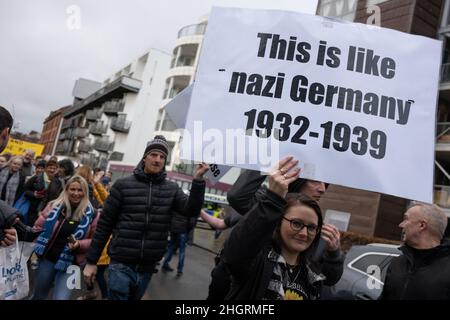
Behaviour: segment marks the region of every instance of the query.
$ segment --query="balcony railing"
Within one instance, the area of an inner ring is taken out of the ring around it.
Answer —
[[[437,124],[437,128],[436,132],[437,134],[436,141],[439,143],[450,143],[450,122],[440,122],[438,123]]]
[[[62,130],[66,129],[72,126],[72,122],[69,120],[64,120],[62,126],[61,125],[61,130]]]
[[[109,140],[101,139],[97,139],[92,147],[96,150],[100,152],[108,152],[113,150],[114,146],[114,142],[113,142]]]
[[[96,121],[100,119],[102,114],[102,110],[98,109],[94,109],[96,110],[88,110],[86,114],[86,119],[89,121]]]
[[[192,66],[194,65],[195,57],[193,57],[181,56],[176,63],[176,67],[185,67]]]
[[[76,128],[73,133],[73,136],[77,138],[83,138],[87,137],[89,132],[88,129],[89,128]]]
[[[124,153],[119,152],[115,151],[116,152],[113,152],[110,156],[109,160],[112,161],[122,161],[124,156]]]
[[[73,108],[65,116],[75,113],[79,112],[80,110],[101,98],[120,88],[128,91],[138,93],[142,85],[142,81],[126,76],[122,76],[120,77],[99,90],[95,92],[88,97],[82,100],[74,102]]]
[[[445,83],[446,82],[450,82],[450,63],[443,63],[441,69],[441,82]]]
[[[102,123],[104,122],[103,121],[101,122],[94,123],[89,126],[89,133],[93,134],[94,135],[102,135],[106,133],[107,131],[107,125]]]
[[[127,133],[129,132],[131,125],[131,121],[126,120],[121,118],[116,118],[118,119],[113,119],[111,123],[111,129],[118,132]]]
[[[62,143],[59,143],[56,148],[56,153],[63,155],[67,155],[69,154],[71,150],[71,146],[69,141],[67,140]]]
[[[107,170],[106,169],[108,165],[108,160],[106,159],[100,159],[100,160],[97,166],[98,167],[103,170]]]
[[[92,145],[88,142],[82,142],[79,144],[78,151],[84,153],[89,153],[91,151],[92,147]]]
[[[81,162],[81,164],[89,166],[93,168],[97,167],[98,159],[95,155],[91,154],[87,154],[89,155],[83,155],[80,160]]]
[[[178,38],[184,37],[187,36],[202,35],[205,33],[207,25],[202,23],[203,24],[195,24],[186,26],[179,30],[178,34]]]
[[[109,101],[104,104],[104,113],[108,115],[117,115],[117,113],[122,112],[123,112],[124,108],[124,104],[125,105],[123,101]]]

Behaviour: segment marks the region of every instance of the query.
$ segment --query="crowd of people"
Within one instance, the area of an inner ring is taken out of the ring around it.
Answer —
[[[216,230],[233,228],[216,259],[216,264],[212,273],[207,300],[310,300],[321,299],[322,286],[336,284],[342,276],[345,256],[340,247],[340,231],[332,225],[324,223],[319,201],[329,186],[323,182],[300,178],[299,162],[292,156],[283,158],[268,176],[249,170],[244,171],[228,193],[228,202],[233,210],[223,219],[202,210],[205,190],[204,174],[209,170],[209,165],[197,164],[189,196],[174,182],[168,180],[165,168],[170,148],[164,136],[157,136],[147,144],[140,161],[131,175],[112,182],[111,175],[100,169],[74,165],[70,159],[37,158],[32,150],[27,150],[23,156],[0,155],[0,222],[5,221],[0,227],[0,242],[2,247],[11,246],[17,239],[35,242],[34,254],[30,260],[31,267],[36,270],[36,279],[29,299],[45,299],[64,300],[73,299],[73,291],[67,285],[69,265],[77,265],[82,268],[87,290],[79,299],[141,300],[158,265],[162,261],[162,271],[173,271],[170,262],[175,250],[179,250],[177,276],[182,276],[186,244],[199,216]],[[450,243],[442,237],[448,223],[445,214],[435,205],[417,203],[406,211],[404,220],[399,226],[403,231],[402,255],[393,259],[388,270],[381,299],[450,299],[450,279],[443,270],[450,264]],[[0,153],[5,148],[13,123],[12,117],[5,108],[0,107]],[[21,239],[18,224],[24,224],[30,228],[33,239]],[[100,290],[100,296],[94,292],[95,282]],[[267,178],[268,186],[262,185]]]

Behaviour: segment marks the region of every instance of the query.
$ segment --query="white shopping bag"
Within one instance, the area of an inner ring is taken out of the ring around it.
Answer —
[[[16,234],[16,243],[7,247],[0,247],[0,300],[18,300],[27,297],[29,292],[29,278],[27,266],[27,262],[33,251],[35,244],[28,242],[18,242]]]

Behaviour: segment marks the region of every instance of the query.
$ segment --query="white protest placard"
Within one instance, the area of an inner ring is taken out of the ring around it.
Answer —
[[[169,117],[174,123],[177,128],[185,128],[187,116],[189,109],[192,91],[194,86],[192,83],[172,99],[169,103],[164,106],[166,113]],[[209,167],[210,168],[205,174],[205,175],[213,186],[232,168],[224,165],[210,164]]]
[[[322,17],[284,11],[225,8],[212,8],[204,41],[183,140],[182,158],[266,171],[283,156],[292,155],[301,161],[302,177],[355,188],[385,193],[411,199],[432,202],[433,169],[434,164],[435,114],[441,56],[441,42],[429,38],[411,35],[389,29],[368,27],[362,24],[342,23]]]

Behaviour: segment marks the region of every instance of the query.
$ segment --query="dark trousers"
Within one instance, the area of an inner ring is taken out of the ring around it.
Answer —
[[[231,286],[231,282],[230,275],[223,262],[221,260],[212,271],[211,274],[212,279],[209,288],[208,296],[206,300],[215,301],[224,300],[229,291]]]

